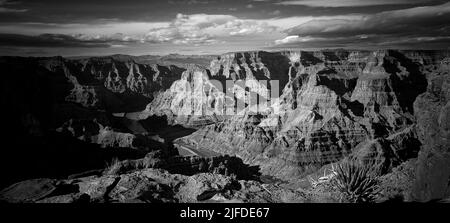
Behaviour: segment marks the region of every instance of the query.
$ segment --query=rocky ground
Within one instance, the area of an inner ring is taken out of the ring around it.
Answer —
[[[2,189],[0,199],[7,202],[224,202],[342,202],[341,196],[331,182],[335,166],[346,157],[372,164],[382,174],[379,178],[382,193],[376,201],[435,201],[450,197],[450,121],[450,51],[356,51],[335,50],[325,51],[251,52],[188,58],[178,55],[171,55],[163,58],[120,56],[90,58],[34,58],[0,57],[0,67],[6,72],[1,80],[3,129],[2,142],[9,142],[1,161]],[[224,114],[224,104],[245,104],[242,109],[231,115]],[[272,95],[280,95],[268,103],[250,102],[247,97],[252,94],[268,99]],[[181,146],[201,156],[187,157],[178,151]],[[232,87],[234,94],[230,95],[224,91]],[[262,108],[255,114],[253,105]],[[276,89],[274,81],[278,81],[280,88]],[[235,84],[226,86],[227,81]]]

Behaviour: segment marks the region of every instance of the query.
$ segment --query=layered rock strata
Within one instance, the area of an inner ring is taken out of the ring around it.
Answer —
[[[172,138],[166,142],[156,136],[149,137],[146,132],[151,123],[145,121],[154,116],[164,117],[169,125],[179,125],[198,129],[190,135],[177,140],[183,144],[198,150],[208,150],[241,158],[247,164],[258,167],[261,174],[287,181],[296,181],[326,165],[337,162],[347,155],[374,164],[384,173],[388,173],[402,163],[415,157],[414,166],[415,175],[411,198],[422,201],[438,199],[449,195],[448,181],[450,172],[448,120],[450,53],[446,51],[403,51],[391,50],[369,51],[324,50],[311,52],[303,51],[231,53],[212,58],[209,64],[201,57],[189,60],[198,64],[161,65],[151,62],[156,58],[120,56],[89,58],[23,58],[1,57],[0,63],[8,74],[2,80],[2,97],[3,117],[8,117],[5,128],[10,130],[4,141],[16,141],[21,149],[39,145],[47,145],[51,137],[45,137],[57,129],[66,136],[102,147],[117,147],[154,150],[153,146],[158,140],[164,150],[171,150]],[[210,161],[199,158],[166,157],[162,168],[173,169],[187,165],[191,175],[205,168]],[[36,180],[35,184],[53,185],[54,181]],[[118,128],[115,119],[122,119],[126,128]],[[186,201],[177,197],[169,196],[169,200]],[[169,60],[187,60],[170,55]],[[109,181],[107,176],[98,179]]]
[[[195,147],[212,150],[225,154],[235,155],[252,164],[260,166],[263,174],[273,175],[283,179],[294,179],[325,164],[334,162],[349,154],[361,143],[383,144],[383,146],[358,146],[372,148],[367,150],[380,150],[376,154],[384,154],[389,160],[382,161],[378,158],[360,150],[359,156],[379,160],[386,171],[402,161],[415,156],[420,148],[414,135],[415,112],[413,104],[417,96],[426,91],[428,74],[435,72],[435,69],[446,69],[442,62],[448,56],[448,52],[436,51],[403,51],[385,50],[372,52],[360,51],[334,51],[237,54],[232,56],[224,56],[211,63],[211,79],[228,78],[235,79],[268,78],[279,78],[280,82],[288,80],[279,98],[272,100],[268,106],[256,113],[248,106],[236,115],[207,126],[184,138],[185,142]],[[263,58],[268,56],[275,59],[281,57],[289,62],[274,64],[275,68],[262,64]],[[262,92],[259,88],[249,89],[248,92]]]

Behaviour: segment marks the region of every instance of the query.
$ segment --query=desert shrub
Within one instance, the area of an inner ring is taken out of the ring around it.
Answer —
[[[378,197],[380,189],[379,188],[378,171],[372,168],[372,165],[364,165],[354,160],[346,160],[337,166],[336,171],[336,175],[333,179],[332,183],[338,190],[341,194],[341,200],[353,203],[363,203],[374,202],[377,197]]]
[[[107,163],[104,172],[107,175],[114,175],[118,174],[121,170],[122,169],[122,165],[121,161],[117,158],[114,158],[110,161],[112,162]]]

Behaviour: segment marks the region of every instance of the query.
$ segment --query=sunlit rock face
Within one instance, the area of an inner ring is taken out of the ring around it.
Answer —
[[[151,115],[166,116],[170,124],[197,125],[206,125],[219,120],[223,112],[220,108],[223,108],[223,104],[225,103],[225,96],[224,92],[210,81],[207,70],[198,67],[193,65],[183,72],[180,79],[174,82],[169,89],[161,93],[149,104],[147,106],[146,110],[141,114],[140,119],[144,119]]]
[[[416,146],[405,153],[404,149],[415,142],[415,121],[413,104],[417,97],[427,90],[427,74],[434,72],[433,69],[445,69],[445,52],[435,51],[396,51],[392,50],[374,51],[356,51],[334,50],[336,51],[298,52],[282,52],[276,53],[256,52],[229,54],[223,55],[212,61],[210,68],[201,72],[203,78],[191,79],[191,84],[195,85],[195,81],[228,80],[277,80],[285,85],[280,87],[280,94],[278,98],[274,98],[255,112],[251,103],[234,115],[215,120],[210,119],[213,124],[204,127],[182,140],[192,145],[222,153],[239,156],[247,162],[258,165],[263,173],[285,179],[302,176],[320,166],[337,161],[358,148],[361,159],[371,159],[381,163],[380,168],[388,169],[405,159],[415,156],[420,148]],[[255,92],[262,96],[274,86],[247,84],[247,93]],[[382,138],[388,141],[381,146],[363,146],[358,144],[372,141],[379,145]],[[246,100],[247,94],[236,92],[233,100]],[[168,102],[179,101],[179,96],[165,97]],[[361,148],[369,148],[371,156],[364,152]],[[214,100],[215,96],[210,94],[208,101]],[[223,100],[224,95],[216,94]]]
[[[205,125],[231,118],[235,115],[242,112],[247,107],[259,104],[268,106],[271,98],[278,98],[282,89],[289,79],[285,74],[289,68],[289,60],[281,53],[255,52],[249,52],[247,53],[232,53],[219,56],[211,62],[209,67],[202,67],[195,65],[188,66],[186,71],[183,72],[180,80],[175,81],[168,90],[156,96],[139,118],[142,119],[152,115],[167,116],[170,123],[183,125],[193,127],[205,126]]]

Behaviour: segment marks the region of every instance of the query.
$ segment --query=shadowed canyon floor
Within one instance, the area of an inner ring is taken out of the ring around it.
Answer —
[[[190,58],[175,55],[160,59],[120,55],[88,58],[42,58],[0,57],[0,65],[6,74],[1,78],[3,128],[2,141],[8,143],[0,162],[2,175],[0,199],[6,202],[231,202],[339,202],[339,192],[329,184],[334,167],[345,159],[352,158],[364,164],[370,164],[379,171],[382,192],[377,200],[425,201],[445,199],[450,195],[450,51],[405,51],[391,50],[369,51],[324,50],[318,51],[249,52]],[[251,94],[269,100],[251,101]],[[236,112],[231,115],[224,112],[227,107]]]

